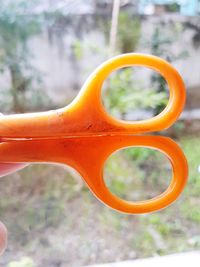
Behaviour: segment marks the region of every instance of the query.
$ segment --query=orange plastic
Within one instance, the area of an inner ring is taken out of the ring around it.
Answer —
[[[175,200],[182,191],[187,181],[188,171],[187,161],[183,153],[177,144],[168,137],[140,135],[141,134],[162,130],[172,125],[176,120],[180,114],[184,106],[185,100],[185,90],[183,81],[179,74],[169,63],[155,56],[131,53],[118,56],[107,61],[94,71],[87,80],[78,95],[71,104],[66,107],[52,111],[26,114],[4,116],[0,118],[0,133],[2,142],[0,145],[0,163],[16,163],[49,162],[55,163],[68,164],[79,172],[93,193],[103,202],[114,209],[128,213],[143,213],[150,212],[164,208]],[[132,146],[141,146],[150,148],[154,148],[164,153],[169,159],[172,165],[173,175],[170,185],[164,193],[152,199],[138,202],[131,202],[123,200],[112,194],[107,188],[103,179],[103,170],[106,159],[115,151],[122,148]],[[158,72],[165,78],[170,89],[170,96],[169,101],[164,111],[155,117],[147,120],[134,122],[127,122],[115,119],[107,113],[102,103],[101,96],[101,89],[104,81],[113,70],[133,65],[149,67]]]

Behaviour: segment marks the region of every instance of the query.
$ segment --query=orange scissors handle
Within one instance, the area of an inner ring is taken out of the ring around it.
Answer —
[[[0,145],[0,162],[18,162],[22,163],[35,162],[53,162],[67,164],[76,169],[81,175],[93,193],[102,201],[109,206],[120,211],[130,213],[142,213],[154,211],[165,207],[174,201],[182,191],[186,183],[188,171],[187,162],[183,153],[176,143],[169,138],[156,136],[138,136],[138,134],[162,130],[173,124],[178,117],[183,108],[185,100],[185,91],[184,84],[179,74],[170,64],[163,60],[154,56],[138,54],[126,54],[110,59],[94,71],[85,83],[78,95],[70,105],[66,107],[52,111],[46,112],[27,114],[11,115],[0,118],[0,135],[3,142]],[[105,162],[111,153],[122,148],[132,146],[142,146],[157,149],[164,153],[169,159],[172,165],[173,175],[171,183],[166,191],[155,198],[146,201],[136,202],[131,202],[120,199],[112,194],[107,188],[103,179],[103,170]],[[133,65],[144,66],[151,68],[159,72],[167,81],[170,91],[170,96],[168,104],[164,111],[152,119],[134,122],[127,122],[115,119],[107,113],[102,103],[101,96],[101,89],[104,81],[113,70]]]
[[[182,191],[187,180],[187,174],[188,172],[186,159],[179,146],[173,141],[170,138],[158,136],[153,136],[116,135],[112,136],[98,136],[74,138],[65,138],[53,139],[33,140],[29,139],[21,141],[18,140],[10,142],[5,142],[0,145],[0,160],[7,162],[47,162],[67,164],[77,170],[83,178],[93,193],[103,202],[114,209],[128,213],[146,213],[161,209],[173,202],[179,195]],[[121,199],[111,193],[106,186],[103,177],[103,171],[106,160],[113,152],[122,148],[136,146],[157,149],[165,154],[171,162],[173,175],[169,186],[165,192],[158,196],[149,200],[137,202],[130,202]]]
[[[33,137],[80,136],[87,135],[121,133],[130,134],[138,134],[157,131],[166,129],[176,121],[184,106],[185,100],[185,89],[183,81],[178,72],[168,63],[164,60],[154,56],[143,54],[132,54],[125,54],[112,58],[104,63],[92,73],[85,83],[77,96],[71,104],[66,107],[52,111],[24,114],[9,115],[0,117],[0,137],[22,138]],[[110,73],[117,69],[135,65],[148,67],[160,73],[166,80],[168,84],[170,92],[169,102],[166,107],[159,115],[147,120],[132,122],[128,122],[117,120],[111,116],[106,112],[101,99],[101,91],[103,83]]]

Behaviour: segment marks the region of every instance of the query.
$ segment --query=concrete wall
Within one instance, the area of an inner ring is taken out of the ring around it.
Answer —
[[[59,33],[52,31],[50,39],[48,30],[45,28],[42,34],[31,39],[29,43],[30,48],[34,56],[32,60],[33,65],[38,69],[42,76],[44,90],[45,89],[56,104],[61,105],[70,101],[76,95],[84,81],[91,71],[107,58],[106,53],[106,38],[100,27],[95,25],[95,18],[91,17],[88,21],[81,23],[81,27],[77,34],[77,28],[72,25],[65,29],[60,29]],[[188,57],[178,60],[174,64],[182,75],[188,88],[198,88],[194,90],[200,91],[200,48],[194,48],[191,39],[195,33],[192,29],[188,29],[175,37],[174,43],[166,47],[166,55],[172,53],[177,55],[184,50],[188,52]],[[149,16],[142,19],[142,31],[140,43],[137,51],[148,53],[151,51],[149,46],[155,27],[161,23],[161,18],[164,22],[163,27],[163,36],[166,31],[173,35],[174,27],[172,21],[179,21],[181,26],[187,18],[168,16],[160,18],[160,17]],[[9,73],[5,72],[0,78],[0,88],[10,88],[10,80]],[[148,72],[142,70],[137,73],[138,78],[143,76],[143,80],[148,81]],[[77,57],[75,52],[78,46],[80,55]],[[74,22],[76,22],[76,16],[74,16]],[[190,18],[190,20],[196,20],[196,18]]]

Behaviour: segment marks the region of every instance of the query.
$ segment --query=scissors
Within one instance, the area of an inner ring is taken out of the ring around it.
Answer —
[[[126,213],[136,214],[152,212],[163,208],[174,202],[183,190],[187,180],[188,174],[188,168],[187,161],[181,149],[174,141],[167,137],[152,135],[143,135],[147,133],[159,131],[167,128],[175,122],[183,109],[185,101],[185,89],[183,81],[178,72],[168,63],[164,60],[157,57],[145,54],[128,53],[114,57],[105,62],[101,65],[89,76],[76,98],[66,107],[45,112],[21,114],[7,115],[0,117],[0,162],[2,165],[9,164],[14,167],[19,168],[24,164],[45,162],[66,164],[77,170],[83,178],[90,189],[99,200],[114,209]],[[101,89],[104,81],[112,71],[134,65],[148,67],[160,73],[166,80],[168,84],[170,92],[169,100],[167,106],[159,115],[147,120],[129,122],[117,119],[111,116],[104,108],[101,98]],[[103,171],[106,160],[112,153],[123,148],[132,146],[152,148],[158,150],[167,156],[172,166],[172,178],[170,184],[165,192],[149,200],[132,202],[121,199],[109,191],[103,179]]]

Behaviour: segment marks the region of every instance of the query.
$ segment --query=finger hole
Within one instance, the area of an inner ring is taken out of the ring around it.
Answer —
[[[169,96],[169,89],[168,85],[163,76],[159,73],[149,68],[145,67],[139,67],[128,67],[115,71],[105,80],[101,94],[103,104],[105,109],[110,115],[116,119],[127,121],[138,121],[150,119],[155,116],[162,112],[165,108],[168,102]]]
[[[156,150],[142,147],[131,147],[124,149],[120,150],[112,154],[108,159],[105,164],[104,171],[104,180],[106,185],[112,193],[122,199],[130,201],[135,201],[148,200],[153,198],[163,193],[169,186],[172,175],[172,168],[170,163],[166,156],[160,152]]]

